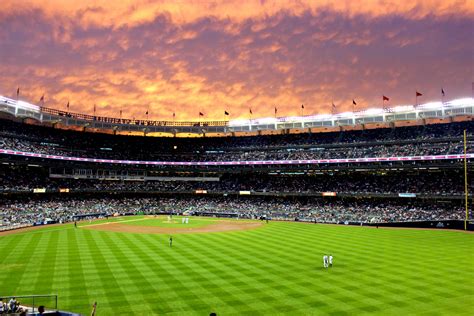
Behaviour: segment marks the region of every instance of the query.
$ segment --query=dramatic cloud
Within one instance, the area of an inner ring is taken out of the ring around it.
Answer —
[[[174,2],[156,1],[117,2],[101,1],[27,1],[14,2],[7,0],[0,15],[0,67],[3,75],[0,84],[0,94],[13,96],[20,86],[21,98],[37,103],[42,94],[46,96],[45,106],[64,109],[69,100],[72,111],[91,113],[96,103],[98,114],[118,116],[121,109],[126,117],[144,118],[148,110],[152,119],[171,119],[174,111],[178,120],[195,120],[201,111],[207,119],[224,120],[224,110],[231,112],[231,118],[248,117],[250,106],[255,116],[271,116],[276,105],[279,115],[299,115],[303,103],[306,114],[328,112],[332,101],[342,110],[351,110],[352,99],[356,99],[359,107],[380,106],[383,93],[390,97],[392,104],[413,104],[415,89],[424,93],[423,100],[439,100],[441,86],[449,98],[470,96],[474,70],[474,3],[467,1],[416,1],[400,5],[397,1],[293,1],[287,4],[282,1],[207,2],[195,1],[178,5]]]

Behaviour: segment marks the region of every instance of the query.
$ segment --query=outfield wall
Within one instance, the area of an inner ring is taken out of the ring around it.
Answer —
[[[442,220],[438,221],[427,221],[407,222],[385,223],[378,223],[370,224],[371,226],[388,227],[395,227],[416,228],[420,228],[443,229],[449,229],[464,230],[464,221],[456,220]],[[467,221],[467,230],[474,231],[474,220]]]

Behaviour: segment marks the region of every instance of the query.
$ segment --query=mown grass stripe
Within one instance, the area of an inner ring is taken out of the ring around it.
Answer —
[[[133,306],[132,301],[133,297],[127,297],[122,291],[110,266],[109,259],[111,252],[107,247],[100,247],[97,239],[102,233],[83,230],[81,234],[80,242],[84,242],[88,249],[82,249],[82,254],[84,259],[82,263],[86,270],[85,276],[86,283],[90,290],[90,293],[99,304],[99,308],[102,309],[101,314],[107,315],[107,310],[111,316],[115,309],[126,308],[132,311]]]
[[[100,234],[104,245],[105,243],[112,250],[111,263],[115,263],[114,273],[118,286],[120,286],[123,293],[127,296],[132,295],[140,301],[147,303],[145,304],[141,304],[141,311],[145,314],[149,314],[154,311],[150,305],[152,298],[145,293],[149,292],[153,288],[149,282],[143,277],[139,269],[136,268],[132,260],[137,264],[141,263],[142,258],[138,256],[131,256],[131,252],[125,244],[121,242],[120,238],[118,238],[117,234],[112,234]],[[128,310],[124,310],[117,308],[117,312],[129,312]]]
[[[194,310],[197,307],[209,309],[208,305],[204,302],[202,298],[194,293],[195,285],[187,285],[181,281],[186,272],[185,265],[173,255],[173,251],[176,252],[176,250],[167,246],[167,241],[163,238],[154,238],[154,236],[144,235],[139,235],[138,237],[150,253],[159,254],[160,260],[157,266],[165,282],[171,286],[176,295],[177,300],[175,302],[174,306],[177,306],[177,311],[185,312]],[[166,263],[164,266],[161,262]]]

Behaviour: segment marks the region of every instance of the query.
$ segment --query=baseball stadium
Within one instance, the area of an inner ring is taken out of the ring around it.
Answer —
[[[113,316],[117,315],[212,316],[306,316],[411,315],[430,316],[474,316],[474,215],[473,210],[474,144],[474,1],[470,0],[178,0],[0,0],[0,316]]]
[[[0,141],[1,214],[0,239],[5,253],[0,257],[2,304],[33,312],[43,307],[47,315],[88,315],[93,305],[100,315],[207,315],[213,313],[220,315],[343,315],[368,314],[471,315],[474,293],[472,197],[473,123],[474,99],[468,99],[393,109],[324,116],[286,117],[242,122],[177,122],[137,121],[64,112],[3,97],[0,101],[1,120]],[[193,133],[200,137],[176,137],[180,133]],[[172,135],[152,137],[153,133]],[[142,135],[128,135],[139,130]]]

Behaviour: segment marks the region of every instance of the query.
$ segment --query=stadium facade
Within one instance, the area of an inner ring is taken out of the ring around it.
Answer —
[[[12,115],[17,118],[32,119],[42,123],[58,124],[60,126],[120,131],[125,132],[164,133],[175,135],[184,133],[202,135],[225,134],[266,131],[287,131],[298,129],[309,131],[320,128],[332,128],[370,124],[393,124],[397,122],[436,119],[442,119],[465,116],[472,116],[474,112],[474,98],[457,99],[446,102],[433,102],[417,105],[403,105],[387,108],[372,108],[361,111],[332,114],[313,115],[290,117],[277,117],[233,120],[227,121],[198,121],[194,122],[137,120],[96,116],[79,113],[75,113],[43,107],[23,101],[0,96],[0,112]]]

